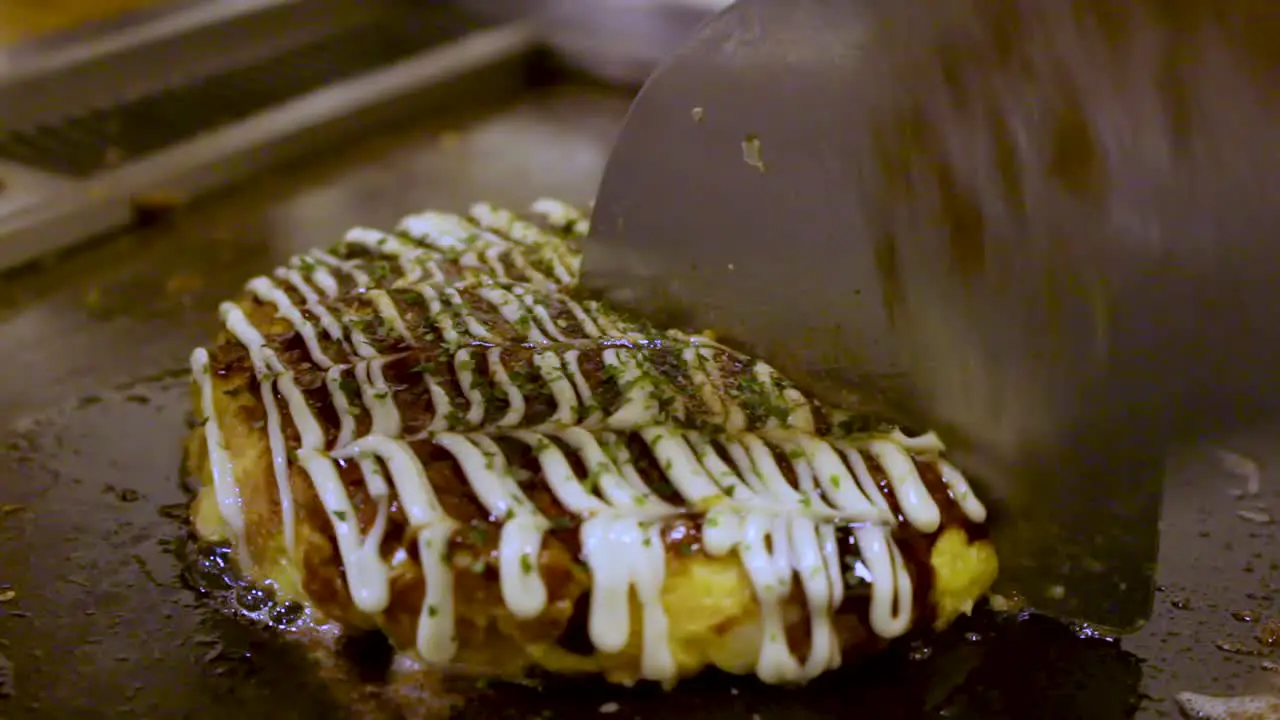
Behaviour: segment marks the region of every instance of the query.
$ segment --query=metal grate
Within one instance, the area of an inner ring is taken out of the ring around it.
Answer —
[[[487,24],[463,10],[425,2],[419,12],[397,12],[333,34],[260,61],[114,105],[30,127],[0,131],[0,157],[62,175],[85,177],[179,143],[206,131],[247,118],[256,113],[332,83],[385,66],[483,27]]]

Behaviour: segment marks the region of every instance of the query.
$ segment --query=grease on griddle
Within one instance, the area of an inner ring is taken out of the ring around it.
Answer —
[[[537,683],[496,683],[459,692],[468,699],[452,716],[453,720],[499,720],[503,718],[593,718],[607,713],[630,718],[660,717],[671,720],[731,717],[798,720],[851,716],[893,719],[1008,720],[1028,718],[1114,720],[1131,717],[1139,703],[1140,661],[1113,642],[1078,636],[1069,628],[1044,617],[997,617],[984,611],[923,646],[916,637],[893,645],[885,654],[861,663],[851,658],[845,667],[799,690],[766,686],[754,680],[715,672],[694,678],[672,694],[647,686],[625,689],[594,679],[543,677]]]
[[[245,584],[235,589],[232,597],[234,605],[247,612],[253,614],[268,610],[272,602],[272,598],[268,591],[256,586]]]
[[[252,624],[273,629],[296,629],[307,625],[310,615],[306,608],[297,602],[278,599],[270,587],[257,587],[245,582],[234,569],[230,548],[204,543],[189,537],[185,537],[175,545],[174,552],[183,567],[182,580],[185,585],[210,601],[219,609],[247,620]]]
[[[187,540],[179,550],[180,556],[185,555],[183,566],[183,579],[190,588],[203,595],[215,595],[232,589],[238,584],[231,562],[230,549],[201,545],[192,540]]]
[[[1076,622],[1068,626],[1073,633],[1079,638],[1083,640],[1093,640],[1109,642],[1117,642],[1117,637],[1088,623]]]

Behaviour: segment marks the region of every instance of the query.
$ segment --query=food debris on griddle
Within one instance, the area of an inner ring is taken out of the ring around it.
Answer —
[[[1246,656],[1260,656],[1264,654],[1263,651],[1240,642],[1227,640],[1221,640],[1214,643],[1214,646],[1219,650],[1231,654]]]
[[[1261,490],[1261,471],[1256,461],[1238,453],[1221,448],[1218,452],[1218,458],[1222,468],[1235,477],[1244,480],[1246,486],[1241,490],[1237,490],[1232,493],[1237,496],[1257,496]]]
[[[746,136],[742,143],[743,158],[745,163],[762,173],[766,172],[766,165],[763,159],[762,152],[762,145],[760,139],[757,135],[751,134]]]
[[[1255,509],[1245,509],[1235,512],[1238,517],[1249,522],[1260,524],[1270,524],[1274,522],[1274,518],[1266,511]]]
[[[1176,700],[1181,710],[1186,716],[1195,720],[1275,720],[1280,718],[1280,697],[1265,695],[1258,695],[1231,697],[1220,697],[1184,692],[1177,695]]]

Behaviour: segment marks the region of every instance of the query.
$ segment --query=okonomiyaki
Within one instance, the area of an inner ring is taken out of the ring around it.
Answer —
[[[524,216],[481,202],[462,215],[428,211],[404,218],[392,232],[355,228],[335,247],[304,253],[246,284],[243,296],[220,305],[222,328],[213,345],[190,355],[198,422],[187,456],[202,484],[191,513],[199,537],[231,546],[242,576],[306,606],[315,618],[353,632],[382,631],[399,651],[431,665],[463,667],[505,677],[529,673],[598,674],[620,684],[652,679],[668,686],[711,666],[777,683],[802,683],[914,630],[940,630],[972,608],[994,580],[998,561],[984,531],[985,509],[933,433],[913,438],[855,412],[820,406],[766,364],[705,337],[652,328],[575,292],[587,218],[568,204],[542,199]]]

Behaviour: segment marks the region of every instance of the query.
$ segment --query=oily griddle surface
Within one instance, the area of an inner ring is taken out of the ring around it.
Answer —
[[[708,678],[666,695],[647,689],[627,691],[590,682],[547,681],[535,686],[490,686],[467,679],[388,682],[386,647],[371,638],[319,653],[224,612],[234,599],[287,626],[291,612],[229,585],[214,556],[186,543],[180,460],[189,406],[184,365],[190,349],[213,336],[216,302],[237,292],[244,281],[300,249],[330,242],[352,224],[386,225],[422,206],[461,208],[480,198],[518,206],[542,194],[584,202],[592,191],[627,98],[590,89],[558,89],[533,95],[520,105],[435,119],[369,140],[333,157],[288,169],[180,213],[168,221],[0,281],[0,588],[0,695],[0,718],[190,717],[194,718],[463,717],[608,717],[813,718],[860,712],[883,718],[1117,718],[1137,716],[1170,716],[1176,690],[1230,693],[1266,688],[1255,624],[1235,621],[1231,612],[1277,609],[1277,526],[1244,522],[1234,514],[1254,502],[1280,512],[1280,483],[1264,474],[1259,497],[1237,499],[1228,492],[1237,486],[1205,452],[1191,457],[1172,475],[1166,507],[1161,575],[1168,586],[1147,629],[1120,645],[1082,636],[1046,619],[1003,622],[983,617],[930,644],[906,644],[867,665],[845,670],[801,690],[766,689],[744,680]],[[1242,440],[1234,447],[1266,463],[1275,433]]]

